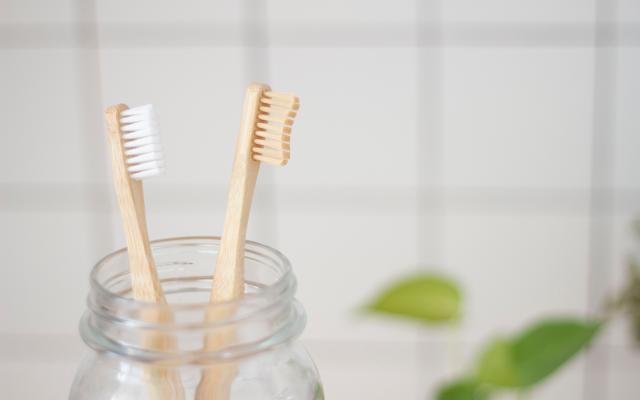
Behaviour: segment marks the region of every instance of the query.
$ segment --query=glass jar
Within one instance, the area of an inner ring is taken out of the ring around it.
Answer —
[[[168,305],[145,303],[132,299],[127,252],[123,249],[108,255],[97,264],[91,273],[91,289],[88,298],[88,309],[83,316],[80,325],[81,336],[92,351],[79,367],[71,389],[70,400],[213,399],[219,400],[258,399],[324,399],[319,376],[311,358],[296,340],[303,330],[306,322],[304,309],[295,298],[296,281],[287,258],[275,249],[253,242],[247,242],[245,254],[245,296],[240,300],[219,304],[208,304],[212,275],[219,246],[219,238],[192,237],[161,240],[152,243],[152,251]],[[214,376],[214,388],[203,389],[206,378]],[[206,340],[213,338],[217,346],[202,347]]]

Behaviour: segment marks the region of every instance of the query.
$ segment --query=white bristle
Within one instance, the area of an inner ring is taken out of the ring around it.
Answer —
[[[158,126],[152,104],[128,109],[123,111],[120,119],[122,135],[124,142],[126,160],[131,178],[138,180],[158,175],[164,170],[164,163],[162,149],[160,143]]]

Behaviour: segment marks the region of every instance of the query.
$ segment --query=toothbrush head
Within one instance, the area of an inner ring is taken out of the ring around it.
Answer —
[[[259,102],[259,109],[256,120],[255,133],[252,150],[253,159],[257,161],[281,166],[287,164],[290,158],[290,138],[291,130],[299,105],[299,99],[295,96],[290,94],[274,92],[266,90],[262,92]]]
[[[159,133],[158,126],[154,110],[152,104],[141,106],[123,110],[120,114],[120,129],[122,136],[123,149],[128,172],[132,179],[140,180],[157,175],[164,171],[164,158],[159,138]]]

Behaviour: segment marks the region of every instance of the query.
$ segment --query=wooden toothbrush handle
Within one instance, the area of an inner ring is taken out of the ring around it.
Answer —
[[[227,301],[241,297],[244,292],[244,256],[246,232],[249,218],[253,195],[260,166],[260,162],[253,160],[254,134],[256,127],[256,117],[259,112],[260,99],[264,90],[269,90],[268,85],[258,84],[251,84],[246,91],[243,106],[243,111],[232,170],[222,237],[220,247],[215,266],[211,297],[211,302],[218,302]]]
[[[124,103],[109,107],[105,113],[111,151],[113,174],[118,203],[122,218],[128,253],[133,297],[137,300],[159,304],[167,304],[159,281],[148,238],[142,183],[131,178],[127,170],[120,124],[120,113],[128,108]],[[152,398],[159,400],[184,400],[184,390],[180,377],[176,372],[165,367],[151,365],[146,368],[145,372],[150,383],[149,391]],[[156,350],[163,350],[175,348],[175,341],[173,337],[158,331],[152,331],[145,334],[144,341],[145,348]],[[168,308],[157,310],[145,310],[141,316],[143,320],[153,323],[170,323],[173,319],[170,310]]]
[[[120,113],[128,108],[125,104],[119,104],[108,108],[105,114],[108,130],[108,135],[111,151],[114,182],[126,240],[129,259],[133,295],[135,299],[151,302],[164,302],[164,296],[158,278],[157,273],[151,253],[147,232],[142,182],[132,179],[128,173],[124,152],[124,145],[120,125]]]
[[[267,85],[254,83],[247,88],[244,99],[242,116],[233,165],[222,237],[213,277],[211,297],[211,303],[219,303],[241,298],[244,293],[244,257],[246,233],[253,195],[259,170],[260,163],[253,159],[254,135],[256,128],[256,119],[259,112],[260,102],[263,92],[270,89]],[[237,366],[231,362],[211,366],[204,370],[196,395],[197,400],[226,400],[230,397],[232,383],[237,371]],[[234,343],[236,336],[235,327],[228,327],[206,336],[203,351],[219,351]],[[235,311],[232,306],[207,314],[207,321],[223,320],[232,316]]]

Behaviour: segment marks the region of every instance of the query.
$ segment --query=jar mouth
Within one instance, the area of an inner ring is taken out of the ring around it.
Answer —
[[[170,305],[174,309],[181,309],[185,310],[204,307],[210,309],[233,306],[254,297],[277,296],[283,291],[290,282],[292,269],[290,262],[286,256],[275,248],[256,242],[247,240],[245,246],[245,256],[249,258],[262,252],[270,255],[271,261],[277,263],[281,274],[278,280],[272,284],[262,287],[260,293],[245,293],[243,298],[215,303],[216,304],[199,302],[176,304]],[[90,283],[91,289],[122,304],[138,308],[163,308],[163,305],[134,299],[133,297],[124,296],[105,287],[99,276],[103,269],[107,267],[110,261],[117,257],[126,256],[128,249],[124,247],[107,255],[97,262],[90,274]],[[189,236],[167,238],[149,241],[153,252],[164,247],[185,246],[192,247],[204,242],[209,242],[217,247],[222,239],[218,236]],[[210,270],[213,274],[213,264]]]
[[[193,236],[162,239],[151,242],[151,250],[154,256],[159,277],[167,298],[167,304],[151,303],[132,298],[127,248],[120,249],[102,258],[93,268],[90,275],[91,290],[87,299],[88,309],[81,322],[80,331],[85,342],[94,349],[111,351],[136,358],[161,360],[172,359],[230,359],[267,348],[292,339],[300,334],[305,324],[304,310],[295,299],[296,282],[289,260],[277,249],[249,240],[245,245],[245,295],[239,299],[212,304],[208,301],[220,237]],[[225,348],[204,352],[201,346],[203,337],[224,329],[238,332],[238,339]],[[167,340],[177,344],[172,348],[147,348],[144,339],[150,335],[167,335]],[[149,315],[171,315],[169,319],[148,318]],[[210,315],[225,316],[211,320]]]

